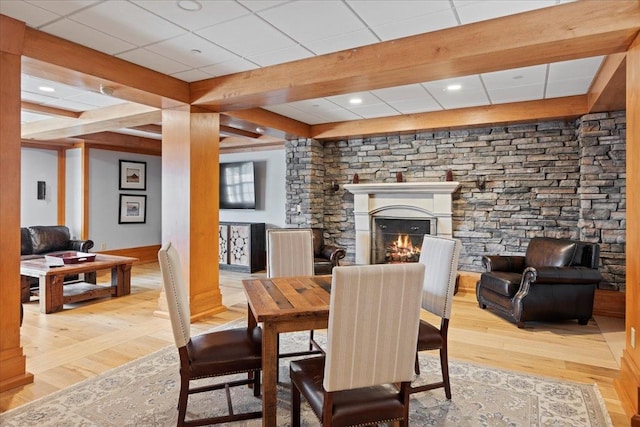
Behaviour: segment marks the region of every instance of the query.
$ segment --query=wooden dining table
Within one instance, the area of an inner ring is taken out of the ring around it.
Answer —
[[[263,377],[262,406],[262,426],[276,427],[277,399],[276,393],[277,381],[278,359],[278,333],[319,329],[326,329],[328,325],[331,279],[331,275],[321,276],[287,277],[263,279],[254,279],[242,280],[248,303],[248,326],[252,327],[259,323],[262,323],[262,371]]]

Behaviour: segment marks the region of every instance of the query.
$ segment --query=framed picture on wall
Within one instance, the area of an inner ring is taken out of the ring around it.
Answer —
[[[119,209],[119,224],[132,223],[146,223],[146,201],[147,195],[120,194]]]
[[[120,180],[119,187],[120,190],[146,190],[146,162],[136,161],[120,160],[119,163]]]

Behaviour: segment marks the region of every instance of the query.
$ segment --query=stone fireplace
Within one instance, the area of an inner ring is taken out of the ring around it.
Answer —
[[[355,257],[356,264],[366,264],[392,262],[415,262],[423,234],[433,234],[452,238],[452,195],[460,185],[458,182],[443,182],[419,182],[347,184],[343,187],[354,195],[355,237],[356,252]]]

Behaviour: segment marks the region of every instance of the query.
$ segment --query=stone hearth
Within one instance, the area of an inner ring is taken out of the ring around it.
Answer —
[[[452,237],[452,195],[461,184],[457,182],[442,181],[444,182],[417,182],[348,184],[343,187],[354,195],[355,237],[356,252],[355,257],[356,264],[371,264],[371,235],[373,218],[381,216],[397,218],[418,219],[428,219],[434,221],[436,225],[432,229],[437,236]]]

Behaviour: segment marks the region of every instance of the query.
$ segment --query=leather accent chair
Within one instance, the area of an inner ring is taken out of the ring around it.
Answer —
[[[313,236],[314,266],[314,274],[316,275],[331,274],[333,268],[339,265],[339,260],[344,258],[346,256],[346,252],[344,248],[330,244],[325,244],[324,237],[324,232],[322,228],[312,228]]]
[[[401,264],[381,264],[361,266],[340,266],[333,269],[328,328],[328,342],[326,356],[315,357],[292,361],[290,365],[290,375],[292,386],[292,426],[300,426],[300,408],[302,395],[320,420],[322,426],[356,426],[398,421],[401,426],[409,426],[409,385],[412,380],[420,314],[420,302],[425,271],[424,265],[417,263]]]
[[[425,274],[422,293],[422,308],[441,318],[439,327],[435,326],[424,320],[420,320],[417,348],[417,352],[439,350],[442,376],[442,381],[414,386],[410,387],[410,394],[444,387],[446,399],[451,399],[451,393],[448,363],[448,327],[452,309],[453,298],[456,286],[458,262],[461,249],[461,242],[457,239],[446,238],[430,235],[425,235],[422,243],[419,263],[425,266]],[[418,375],[420,374],[418,354],[416,352],[415,370]]]
[[[579,324],[586,325],[592,316],[595,290],[597,285],[601,280],[601,275],[598,270],[599,258],[599,244],[572,240],[541,237],[535,237],[529,243],[525,255],[484,256],[482,260],[485,270],[477,284],[476,295],[480,308],[489,307],[516,322],[518,328],[523,328],[526,321],[544,321],[577,319]]]
[[[262,412],[234,413],[228,387],[252,384],[254,397],[260,396],[260,381],[262,341],[261,329],[257,327],[251,329],[245,328],[230,329],[206,333],[194,337],[190,337],[190,310],[186,286],[178,253],[172,243],[167,243],[159,250],[158,257],[175,343],[179,353],[181,382],[178,406],[178,426],[198,426],[257,418],[262,417]],[[227,400],[229,415],[190,420],[185,420],[189,394],[226,389]],[[199,383],[197,387],[190,388],[191,381],[228,375],[238,373],[248,373],[248,378],[209,385]]]

